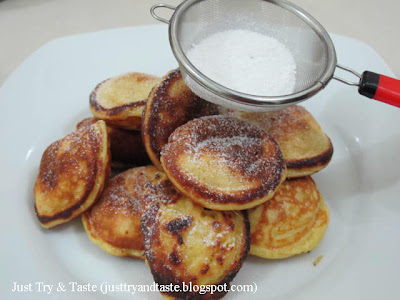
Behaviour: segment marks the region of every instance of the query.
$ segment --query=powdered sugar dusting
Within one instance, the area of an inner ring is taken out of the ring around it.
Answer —
[[[262,141],[260,138],[253,138],[242,135],[242,136],[225,137],[219,138],[213,137],[202,141],[195,146],[191,148],[191,156],[193,161],[200,163],[199,158],[204,154],[212,152],[215,158],[215,164],[220,167],[227,166],[234,170],[239,166],[244,172],[244,174],[256,176],[259,170],[256,165],[258,153],[262,151],[261,147]],[[254,152],[250,150],[254,148]]]
[[[71,199],[79,199],[85,190],[80,187],[85,186],[91,186],[103,164],[106,164],[99,155],[102,139],[104,139],[99,128],[100,125],[94,124],[92,126],[78,130],[51,144],[43,154],[40,169],[39,180],[47,187],[41,190],[43,194],[54,193],[58,195],[62,198]],[[68,188],[63,188],[59,185],[70,187]],[[80,194],[74,190],[81,190]]]
[[[126,216],[129,216],[133,214],[140,214],[142,210],[142,206],[140,201],[137,196],[133,194],[128,192],[125,186],[120,184],[115,184],[110,190],[109,188],[105,194],[107,198],[108,206],[109,211],[115,214],[122,214]]]

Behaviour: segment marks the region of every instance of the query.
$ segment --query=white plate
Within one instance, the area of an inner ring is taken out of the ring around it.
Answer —
[[[42,229],[35,216],[33,207],[34,201],[32,191],[42,152],[52,142],[74,129],[74,125],[85,116],[89,116],[88,95],[96,84],[105,78],[129,71],[139,71],[162,75],[177,66],[169,48],[166,25],[112,30],[63,38],[50,42],[30,56],[11,76],[0,90],[0,147],[1,235],[1,264],[0,293],[6,298],[44,299],[33,284],[33,292],[11,293],[13,282],[27,284],[41,281],[57,285],[59,281],[67,285],[72,281],[95,284],[107,283],[149,284],[153,282],[149,268],[141,261],[110,256],[89,241],[79,219],[51,230]],[[331,211],[331,222],[322,243],[310,253],[283,260],[270,261],[249,257],[233,283],[238,284],[257,284],[257,292],[250,296],[256,299],[377,299],[382,298],[393,299],[399,296],[398,279],[400,267],[400,110],[359,96],[355,89],[332,81],[325,90],[304,104],[315,116],[331,138],[335,149],[330,166],[314,177]],[[357,41],[332,34],[340,63],[361,71],[366,69],[393,75],[382,59],[369,47]],[[102,293],[72,293],[77,299],[103,298]],[[50,295],[68,300],[72,292],[55,292],[56,285]],[[137,298],[161,298],[157,292],[132,295]],[[250,295],[246,293],[229,293],[226,298],[247,299]],[[105,296],[133,298],[129,293],[116,292]],[[322,260],[315,268],[312,263],[320,255],[324,255]]]

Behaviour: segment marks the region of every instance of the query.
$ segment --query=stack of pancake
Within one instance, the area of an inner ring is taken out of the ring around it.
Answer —
[[[146,260],[157,284],[225,285],[231,282],[249,254],[269,259],[284,258],[312,250],[322,239],[329,221],[329,210],[310,175],[327,167],[333,153],[332,143],[315,119],[305,108],[295,105],[279,111],[264,113],[248,113],[221,108],[198,97],[187,87],[179,70],[173,70],[161,79],[147,74],[130,73],[107,79],[96,86],[90,96],[90,106],[93,116],[80,122],[76,131],[50,145],[43,154],[34,192],[37,217],[44,227],[50,228],[81,215],[83,224],[90,240],[103,250],[113,255],[134,257]],[[219,299],[226,293],[221,291],[213,293],[167,291],[163,296],[174,299],[188,299],[192,298]],[[110,168],[117,174],[109,180]]]

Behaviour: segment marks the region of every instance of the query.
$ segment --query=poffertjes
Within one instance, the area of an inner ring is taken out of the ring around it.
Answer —
[[[82,221],[90,240],[106,252],[113,255],[135,257],[144,259],[144,240],[141,231],[141,220],[143,212],[146,206],[152,204],[146,202],[145,192],[153,182],[157,182],[157,178],[162,178],[160,173],[154,166],[145,166],[131,169],[119,174],[111,179],[102,194],[100,198],[93,207],[82,215]]]
[[[140,131],[123,129],[113,126],[107,125],[107,130],[110,140],[111,160],[111,167],[114,169],[127,169],[134,166],[144,166],[149,164],[150,162],[143,144]],[[95,118],[86,118],[77,124],[77,129],[79,129],[92,124],[99,120]]]
[[[189,198],[207,208],[218,210],[241,210],[254,207],[270,199],[286,176],[286,167],[279,147],[272,137],[263,130],[252,124],[227,116],[218,115],[195,119],[176,129],[169,139],[168,144],[164,146],[161,155],[161,162],[164,170],[169,178],[178,189]]]
[[[251,230],[251,245],[250,254],[271,259],[284,258],[309,251],[315,248],[323,238],[329,222],[329,211],[320,194],[315,183],[310,176],[299,178],[289,179],[284,182],[275,194],[273,198],[261,205],[248,211]]]
[[[68,221],[78,216],[93,205],[100,195],[108,179],[110,172],[110,159],[109,142],[105,123],[101,120],[92,125],[74,132],[55,142],[48,147],[43,154],[40,167],[34,190],[36,214],[42,226],[50,228]]]
[[[300,177],[310,175],[319,171],[326,167],[329,163],[333,154],[333,146],[330,139],[324,132],[316,120],[303,106],[293,105],[284,109],[272,112],[254,113],[235,111],[227,109],[223,109],[223,113],[249,122],[260,127],[270,134],[278,142],[287,166],[287,178]]]
[[[152,75],[141,73],[127,73],[110,78],[98,84],[92,92],[90,96],[90,108],[94,117],[106,121],[107,124],[131,130],[140,130],[141,126],[141,119],[142,113],[146,104],[146,100],[151,90],[161,79]]]
[[[228,285],[238,272],[247,256],[250,244],[248,219],[246,211],[215,211],[209,210],[195,203],[178,192],[166,178],[166,181],[149,193],[147,197],[153,197],[153,205],[147,207],[142,220],[142,230],[145,240],[146,260],[150,268],[156,283],[164,285],[172,284],[181,286],[181,292],[164,293],[169,299],[219,299],[226,293],[222,292],[209,293],[182,292],[183,284],[202,285]]]
[[[192,92],[185,83],[179,70],[177,69],[168,73],[157,86],[153,89],[148,98],[142,121],[142,131],[143,141],[147,152],[154,165],[161,170],[160,155],[162,148],[167,142],[169,137],[176,128],[195,118],[208,115],[214,115],[219,113],[218,106],[201,99]]]

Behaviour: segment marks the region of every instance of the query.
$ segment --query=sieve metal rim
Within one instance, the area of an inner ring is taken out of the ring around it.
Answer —
[[[181,69],[197,83],[203,88],[227,100],[242,104],[261,107],[286,105],[298,103],[309,98],[317,93],[325,87],[332,78],[336,67],[337,61],[334,45],[329,35],[322,25],[314,18],[304,10],[292,3],[284,0],[259,0],[277,5],[291,12],[310,26],[327,46],[327,60],[328,64],[324,71],[316,82],[308,88],[292,94],[276,96],[261,96],[242,93],[223,86],[212,80],[199,71],[188,59],[181,48],[177,34],[179,29],[181,17],[187,10],[191,6],[197,3],[211,0],[186,0],[177,7],[172,16],[169,23],[169,39],[172,51]]]

